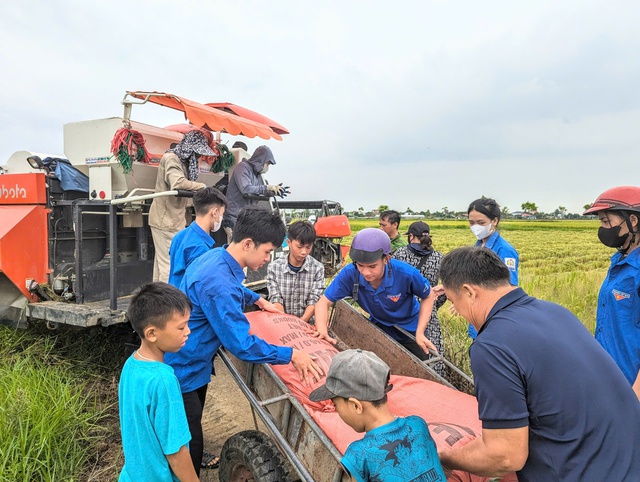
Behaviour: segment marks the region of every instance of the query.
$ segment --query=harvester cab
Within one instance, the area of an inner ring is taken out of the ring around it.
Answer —
[[[229,148],[221,141],[221,134],[281,140],[286,129],[268,118],[232,104],[201,104],[170,94],[155,92],[127,92],[123,100],[124,116],[72,123],[64,125],[64,156],[21,151],[14,153],[0,171],[0,321],[21,327],[30,319],[44,320],[52,325],[63,324],[83,327],[124,322],[129,295],[141,285],[152,280],[154,249],[148,221],[148,211],[154,197],[186,195],[179,191],[154,192],[158,163],[164,152],[180,141],[188,130],[198,128],[208,136],[210,146],[220,155],[201,161],[198,181],[213,186],[249,154],[242,148]],[[189,123],[161,128],[131,120],[132,105],[148,102],[182,111]],[[253,290],[266,289],[266,268],[260,272],[248,273],[248,282]],[[273,209],[279,208],[272,199],[261,201]]]

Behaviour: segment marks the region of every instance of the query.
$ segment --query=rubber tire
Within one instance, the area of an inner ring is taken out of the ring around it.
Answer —
[[[222,449],[220,457],[219,478],[220,482],[237,482],[249,480],[256,482],[291,482],[288,469],[284,459],[275,445],[267,435],[259,431],[249,430],[235,434],[226,441]],[[250,478],[246,477],[250,472]]]

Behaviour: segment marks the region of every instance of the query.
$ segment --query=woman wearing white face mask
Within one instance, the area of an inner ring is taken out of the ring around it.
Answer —
[[[519,255],[512,245],[502,238],[497,229],[501,215],[500,207],[494,199],[488,198],[482,198],[474,201],[469,205],[468,212],[468,217],[470,229],[477,238],[476,247],[485,247],[496,253],[509,269],[510,273],[510,281],[512,285],[518,286],[518,278]],[[469,336],[474,339],[478,333],[473,326],[469,325]]]

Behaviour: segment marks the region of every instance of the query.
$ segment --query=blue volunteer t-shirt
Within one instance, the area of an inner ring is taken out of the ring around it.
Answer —
[[[499,232],[496,231],[490,235],[484,246],[485,247],[493,251],[506,265],[510,272],[510,283],[515,286],[518,286],[519,255],[513,246],[500,236]],[[478,240],[474,246],[478,247],[482,246],[482,241]]]
[[[162,482],[179,480],[171,470],[166,456],[177,453],[183,445],[187,445],[191,438],[179,385],[172,368],[164,363],[136,360],[132,355],[127,359],[122,370],[118,389],[120,421],[124,456],[124,464],[118,482],[131,482],[143,479],[149,482]]]
[[[418,416],[410,416],[405,418],[398,418],[392,422],[367,432],[363,439],[351,443],[347,449],[341,461],[352,477],[358,482],[377,481],[400,481],[445,482],[446,478],[437,455],[436,446],[429,432],[426,422]]]
[[[352,296],[356,276],[359,280],[358,303],[365,311],[369,313],[373,321],[389,326],[398,325],[413,334],[417,330],[418,317],[420,305],[416,297],[423,299],[429,296],[431,289],[429,282],[416,268],[404,262],[395,259],[391,259],[386,267],[383,279],[379,287],[375,290],[358,271],[354,264],[350,264],[344,267],[325,291],[324,295],[329,301],[334,302],[344,298]]]
[[[529,456],[523,469],[517,473],[519,482],[594,481],[622,482],[640,479],[640,403],[615,363],[577,318],[568,310],[555,304],[530,297],[519,287],[505,295],[495,304],[470,349],[471,367],[473,372],[480,419],[484,429],[505,429],[529,427]]]
[[[215,243],[212,237],[199,226],[196,222],[192,222],[188,227],[182,230],[175,235],[171,243],[169,254],[170,254],[170,272],[168,282],[172,285],[179,288],[187,268],[191,262],[214,247]]]
[[[498,231],[496,231],[490,235],[484,247],[485,247],[493,251],[503,262],[508,267],[510,274],[510,284],[517,287],[519,283],[518,275],[519,261],[519,255],[513,246],[501,237]],[[468,331],[469,337],[475,339],[477,335],[477,331],[470,323],[468,326]],[[474,246],[477,247],[482,247],[482,241],[478,240]]]
[[[640,249],[635,249],[624,258],[618,251],[611,259],[611,265],[599,293],[596,322],[595,338],[613,358],[622,371],[629,383],[633,384],[637,377],[640,370]]]
[[[183,393],[194,391],[208,384],[211,378],[212,359],[219,348],[223,346],[241,360],[253,363],[285,364],[290,362],[293,350],[291,347],[273,345],[254,335],[249,334],[250,324],[243,312],[246,306],[259,300],[261,296],[242,285],[245,276],[238,262],[227,252],[226,247],[213,249],[197,258],[188,266],[180,288],[189,298],[193,305],[188,324],[191,331],[186,343],[178,352],[165,354],[165,362],[173,367]]]

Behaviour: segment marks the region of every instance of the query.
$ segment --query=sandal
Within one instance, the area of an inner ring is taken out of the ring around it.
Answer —
[[[219,467],[220,458],[216,455],[204,451],[202,457],[201,468],[208,469],[215,469]]]

